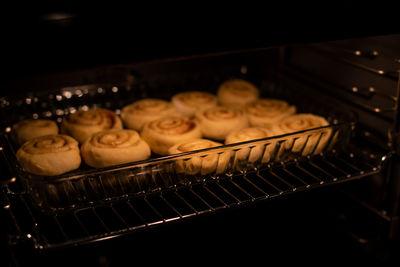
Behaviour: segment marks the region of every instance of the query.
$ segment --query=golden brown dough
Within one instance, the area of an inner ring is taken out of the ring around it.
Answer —
[[[188,92],[178,93],[172,97],[172,102],[175,106],[179,112],[185,116],[192,117],[194,116],[196,112],[212,107],[217,106],[217,97],[211,93],[196,91],[190,91]]]
[[[81,150],[82,156],[85,163],[92,167],[99,168],[148,159],[151,154],[150,147],[146,142],[142,140],[137,132],[132,130],[111,130],[99,132],[93,135],[83,143]]]
[[[247,115],[249,120],[249,124],[252,126],[256,126],[268,128],[270,129],[273,124],[279,123],[282,119],[295,113],[297,107],[289,105],[286,101],[275,99],[260,99],[253,102],[246,104],[244,110]]]
[[[178,116],[169,116],[147,123],[144,127],[141,133],[142,138],[150,145],[152,151],[157,154],[162,155],[167,155],[170,147],[178,143],[198,138],[201,138],[201,132],[199,124],[197,122],[186,117]]]
[[[101,131],[117,129],[122,129],[122,123],[119,117],[113,112],[109,110],[105,109],[90,109],[86,111],[79,111],[75,113],[71,114],[63,119],[61,126],[61,132],[72,136],[81,143],[82,143],[94,134]]]
[[[224,106],[233,107],[237,108],[242,107],[246,104],[254,101],[259,98],[259,90],[256,86],[249,82],[241,79],[233,79],[222,83],[218,89],[217,94],[219,103]]]
[[[239,161],[245,161],[251,163],[251,162],[260,161],[264,163],[269,161],[272,155],[275,146],[275,142],[273,141],[265,141],[240,145],[240,150],[236,151],[235,159]],[[274,134],[269,130],[265,128],[259,127],[250,127],[248,128],[244,128],[240,130],[230,133],[225,140],[225,144],[232,144],[254,140],[266,138],[274,136]]]
[[[19,162],[25,171],[37,175],[50,176],[59,175],[70,171],[76,169],[80,166],[81,160],[80,152],[77,141],[71,137],[66,135],[46,135],[48,136],[43,136],[32,139],[24,143],[17,152],[16,156]]]
[[[219,174],[225,172],[228,166],[231,156],[231,152],[227,150],[223,152],[215,150],[216,151],[209,151],[203,152],[196,154],[189,155],[183,159],[179,159],[175,161],[177,173],[184,173],[192,175],[197,174],[203,175],[213,173]],[[221,146],[224,144],[205,139],[195,139],[193,140],[179,143],[169,148],[168,153],[170,155],[210,148]],[[184,160],[189,157],[191,159]]]
[[[293,136],[299,138],[297,139],[289,138],[285,143],[285,147],[296,153],[300,152],[304,155],[315,154],[322,152],[331,136],[332,130],[331,128],[323,128],[325,129],[314,130]],[[329,122],[324,118],[320,116],[312,114],[305,113],[301,113],[286,117],[279,123],[273,126],[272,130],[275,135],[279,135],[291,133],[329,125]]]
[[[158,99],[146,98],[148,99],[142,99],[124,107],[121,112],[121,118],[126,128],[132,129],[137,131],[141,131],[146,123],[153,121],[166,116],[179,115],[179,114],[174,105],[170,102],[164,100]]]
[[[210,108],[200,112],[196,113],[196,118],[200,123],[203,136],[212,139],[221,141],[225,139],[227,135],[233,131],[242,129],[248,126],[248,122],[247,118],[242,110],[226,107],[217,106],[217,107]]]
[[[47,135],[58,134],[59,129],[56,122],[50,120],[42,119],[37,119],[35,120],[31,119],[23,120],[13,125],[12,132],[12,138],[19,146],[23,144],[27,141],[34,138]]]

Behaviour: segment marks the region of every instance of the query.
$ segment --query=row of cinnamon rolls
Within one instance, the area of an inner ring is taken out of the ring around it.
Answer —
[[[159,99],[142,99],[124,107],[121,111],[120,117],[110,110],[102,109],[91,109],[74,113],[64,118],[60,126],[61,134],[56,123],[49,120],[25,120],[13,125],[12,136],[16,143],[21,146],[17,152],[17,158],[25,170],[33,174],[50,176],[57,175],[79,168],[82,158],[87,165],[98,168],[149,159],[151,152],[160,155],[169,155],[264,138],[325,126],[329,124],[323,117],[311,114],[296,114],[296,107],[282,100],[259,98],[259,90],[252,84],[246,81],[237,79],[225,82],[220,86],[216,96],[210,93],[195,91],[180,93],[172,97],[171,102]],[[225,150],[217,155],[192,156],[189,160],[177,162],[177,170],[192,174],[196,172],[209,173],[213,171],[219,173],[224,172],[232,155]],[[271,152],[264,148],[253,148],[251,157],[244,147],[235,157],[243,157],[247,152],[247,160],[252,161],[262,158],[262,162],[268,162]],[[320,152],[330,135],[329,128],[316,141],[317,135],[306,138],[310,147],[318,141],[320,147],[314,151]],[[292,148],[299,150],[303,141],[299,140]]]

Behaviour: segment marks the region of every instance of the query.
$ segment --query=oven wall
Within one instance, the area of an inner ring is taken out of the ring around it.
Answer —
[[[293,46],[287,51],[286,64],[288,72],[320,89],[324,94],[329,95],[334,99],[338,100],[342,107],[353,111],[358,115],[357,138],[368,140],[369,144],[374,144],[393,153],[391,160],[382,174],[365,179],[356,186],[349,186],[347,190],[352,199],[365,206],[370,212],[378,214],[386,228],[384,236],[390,239],[398,239],[399,226],[400,180],[398,152],[398,131],[399,97],[399,88],[400,52],[398,48],[400,44],[400,35],[390,35],[358,39],[353,39],[320,43],[316,43],[310,46]]]

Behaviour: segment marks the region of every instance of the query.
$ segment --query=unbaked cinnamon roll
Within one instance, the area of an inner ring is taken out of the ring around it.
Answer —
[[[82,143],[94,134],[101,131],[117,129],[122,129],[122,123],[119,117],[113,112],[109,110],[105,109],[90,109],[86,111],[81,110],[75,113],[71,114],[63,119],[61,126],[61,132],[72,136],[81,143]]]
[[[199,121],[204,138],[205,137],[217,140],[224,140],[228,134],[235,130],[239,130],[248,126],[248,122],[247,118],[242,110],[226,107],[217,106],[217,107],[210,108],[203,111],[196,113],[196,119]]]
[[[314,130],[306,132],[301,134],[295,135],[292,138],[285,142],[285,147],[296,153],[301,152],[302,155],[316,154],[320,153],[324,149],[327,144],[327,142],[330,138],[332,132],[332,128],[324,128],[322,129]],[[324,118],[320,116],[312,114],[303,113],[289,116],[285,118],[279,123],[273,126],[272,130],[275,135],[279,135],[292,133],[325,126],[329,126],[329,122]]]
[[[221,105],[231,107],[242,107],[246,104],[254,101],[259,98],[259,90],[256,86],[249,82],[244,80],[238,79],[232,79],[234,80],[229,80],[221,84],[217,92],[218,100]]]
[[[268,128],[271,128],[273,124],[280,122],[284,118],[293,114],[296,112],[296,107],[288,104],[286,101],[275,99],[260,99],[253,102],[246,104],[244,110],[247,115],[249,120],[249,124],[252,126],[256,126]]]
[[[196,91],[190,91],[188,92],[178,93],[172,97],[172,102],[175,106],[179,112],[185,116],[192,117],[194,116],[196,112],[212,107],[217,106],[217,97],[211,93]]]
[[[83,143],[81,150],[82,156],[85,163],[93,167],[100,168],[148,159],[151,154],[150,147],[146,142],[142,140],[137,132],[132,130],[111,130],[99,132],[93,135]]]
[[[71,137],[66,135],[46,135],[48,136],[43,136],[32,139],[24,143],[19,149],[16,154],[18,160],[24,170],[30,173],[38,175],[49,176],[59,175],[76,169],[80,166],[81,160],[80,152],[77,141]]]
[[[259,160],[264,163],[269,161],[274,150],[274,141],[262,141],[254,144],[250,143],[245,145],[242,145],[235,155],[236,160],[244,160],[251,163]],[[240,130],[230,133],[225,140],[225,144],[232,144],[271,137],[275,135],[269,130],[265,128],[259,127],[251,127],[247,128],[244,128]]]
[[[142,138],[150,145],[152,151],[157,154],[162,155],[167,155],[170,147],[178,143],[198,138],[201,138],[201,132],[199,124],[194,120],[190,119],[186,117],[178,116],[168,116],[145,124],[141,133]]]
[[[121,112],[121,117],[126,128],[132,129],[137,131],[141,131],[144,125],[148,122],[150,122],[166,116],[175,115],[180,115],[173,104],[167,101],[159,99],[152,99],[143,99],[124,107]]]
[[[231,155],[231,151],[207,151],[197,154],[189,155],[188,158],[190,159],[179,159],[175,161],[176,167],[176,171],[179,173],[184,173],[192,175],[197,174],[203,175],[213,173],[219,174],[225,172],[228,166]],[[222,144],[220,143],[205,139],[195,139],[193,140],[180,143],[173,146],[168,150],[168,154],[172,155],[181,153],[222,146]]]
[[[57,134],[59,130],[56,122],[50,120],[40,119],[32,120],[34,119],[27,119],[29,120],[24,120],[17,123],[13,125],[11,134],[13,139],[19,146],[31,139],[41,136]]]

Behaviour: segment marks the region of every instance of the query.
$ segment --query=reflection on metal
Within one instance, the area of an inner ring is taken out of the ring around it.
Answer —
[[[60,21],[73,19],[75,16],[74,14],[66,12],[52,12],[54,13],[49,13],[45,15],[42,16],[43,19],[47,21],[56,21],[54,22]]]

